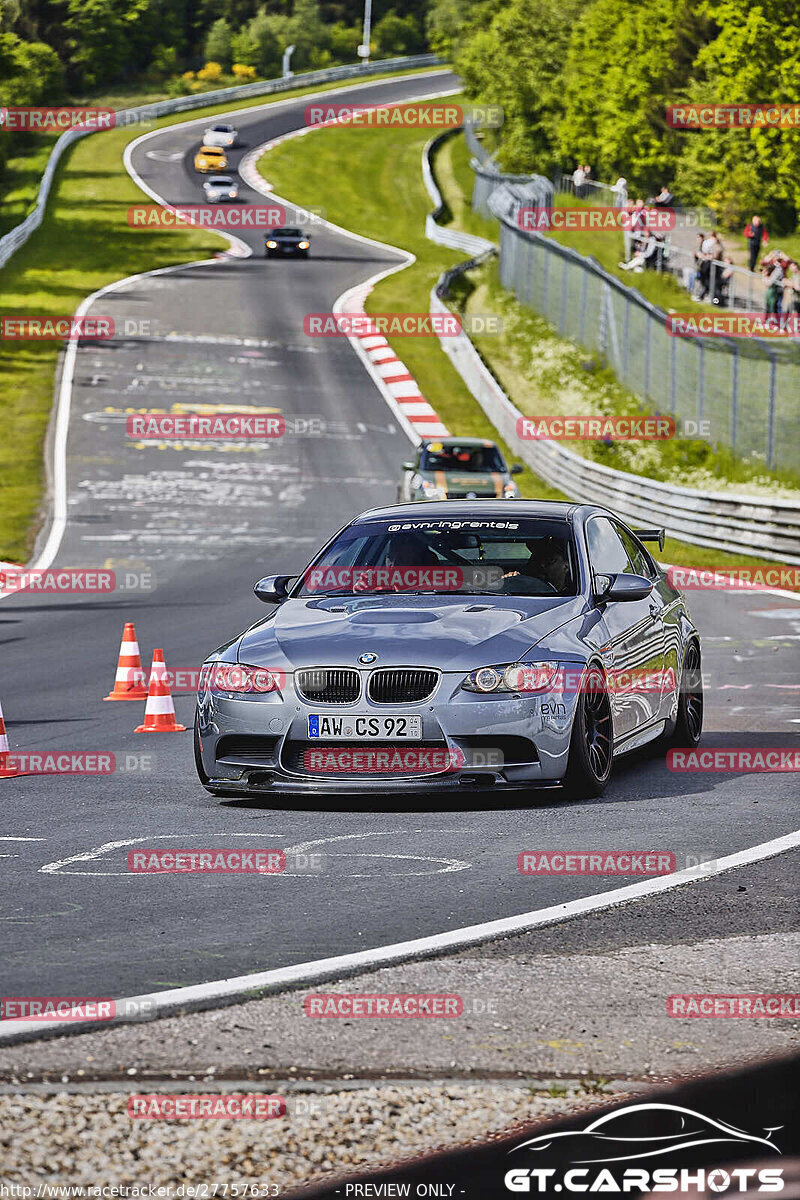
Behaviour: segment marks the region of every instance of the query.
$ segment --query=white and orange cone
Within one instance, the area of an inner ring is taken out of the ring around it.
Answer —
[[[2,706],[0,703],[0,778],[10,778],[27,773],[17,769],[9,764],[9,745],[2,710]]]
[[[104,700],[109,701],[138,700],[145,699],[149,693],[145,683],[145,674],[142,667],[140,653],[134,623],[125,623],[120,649],[114,687]]]
[[[167,676],[162,649],[156,649],[153,654],[145,712],[144,723],[135,729],[136,733],[151,732],[186,732],[186,727],[176,722],[175,711]]]

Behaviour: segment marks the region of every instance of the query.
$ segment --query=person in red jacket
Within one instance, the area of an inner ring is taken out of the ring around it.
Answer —
[[[759,215],[754,215],[749,223],[745,226],[744,235],[749,244],[749,270],[753,273],[763,244],[765,249],[769,242],[768,232]]]

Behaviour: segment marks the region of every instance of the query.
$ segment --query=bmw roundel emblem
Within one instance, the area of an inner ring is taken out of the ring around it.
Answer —
[[[378,655],[373,652],[365,652],[359,656],[358,661],[360,664],[367,665],[374,663],[377,659]]]

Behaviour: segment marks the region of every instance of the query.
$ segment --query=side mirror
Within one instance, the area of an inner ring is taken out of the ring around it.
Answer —
[[[524,470],[524,465],[516,463],[511,465],[510,472],[513,475],[521,474]]]
[[[405,471],[414,471],[416,468],[414,463],[406,461],[402,463],[402,469]]]
[[[288,584],[295,577],[282,575],[275,575],[262,578],[254,585],[253,591],[257,598],[265,603],[281,603],[287,596]]]
[[[647,598],[650,594],[654,586],[654,582],[641,575],[629,573],[620,573],[613,575],[601,575],[596,578],[600,589],[597,594],[597,599],[603,601],[615,601],[624,602],[635,601]],[[603,586],[603,581],[607,581],[607,585]]]

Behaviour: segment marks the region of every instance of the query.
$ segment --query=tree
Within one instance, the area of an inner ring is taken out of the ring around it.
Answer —
[[[395,57],[420,53],[424,47],[424,40],[418,24],[412,15],[400,17],[394,11],[389,11],[375,26],[373,34],[377,55],[382,58]]]
[[[291,42],[296,48],[293,64],[297,69],[310,65],[314,52],[319,52],[328,48],[327,30],[322,20],[318,0],[295,0],[290,24]]]
[[[362,29],[357,26],[348,26],[340,21],[328,28],[328,43],[333,57],[340,62],[349,63],[357,59],[357,48],[361,41]]]
[[[472,11],[473,21],[456,57],[456,65],[471,99],[502,107],[504,114],[500,163],[509,170],[546,172],[554,161],[554,135],[556,121],[561,111],[562,69],[571,30],[586,0],[562,0],[557,10],[551,0],[511,0],[508,4],[489,6],[478,3]]]
[[[452,58],[457,52],[467,31],[478,0],[431,0],[425,19],[425,24],[430,50],[446,59]]]
[[[800,73],[800,12],[795,0],[761,0],[756,6],[736,0],[703,0],[699,9],[711,23],[712,35],[696,57],[695,77],[685,96],[691,102],[720,103],[750,103],[763,101],[797,105]],[[777,228],[795,229],[800,208],[800,137],[796,128],[759,128],[755,127],[683,133],[677,185],[690,201],[715,207],[730,225],[757,211],[767,213]]]
[[[232,34],[229,22],[224,18],[218,18],[212,25],[206,37],[204,55],[206,61],[218,61],[226,71],[230,68],[232,61]]]
[[[272,25],[273,20],[262,6],[244,28],[232,37],[232,57],[236,62],[251,66],[263,77],[269,77],[277,73],[280,63],[282,49],[275,35]]]
[[[710,23],[697,9],[696,0],[647,0],[644,13],[640,0],[595,0],[574,25],[563,69],[563,112],[558,122],[556,145],[562,163],[589,162],[595,175],[611,179],[620,173],[627,178],[629,193],[636,190],[648,193],[673,181],[681,148],[680,135],[667,127],[666,108],[688,83],[699,48],[709,39]]]

